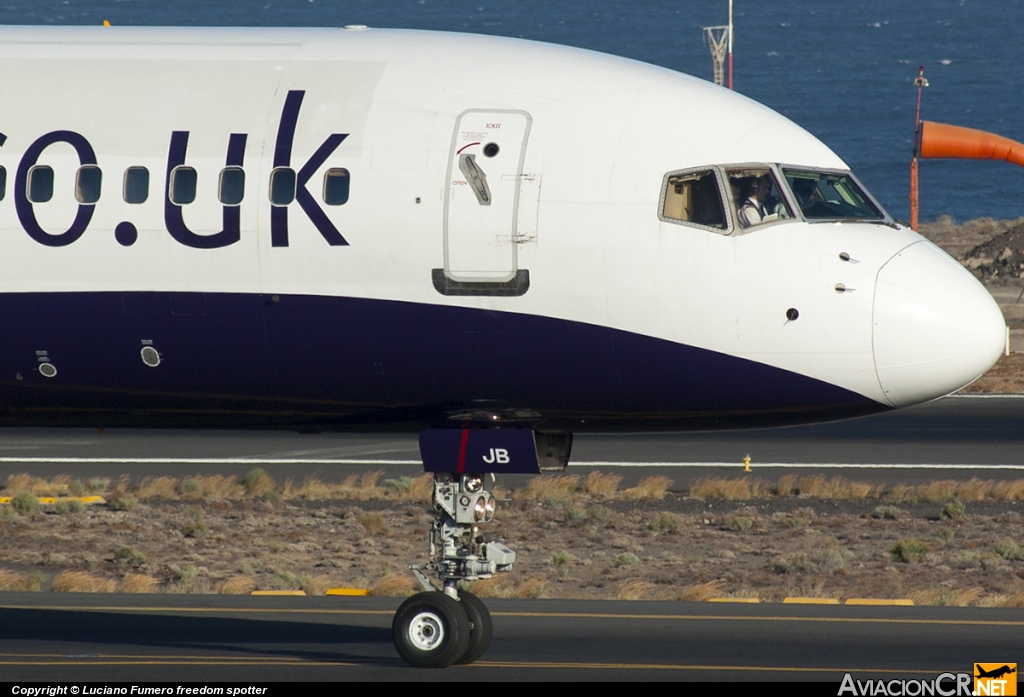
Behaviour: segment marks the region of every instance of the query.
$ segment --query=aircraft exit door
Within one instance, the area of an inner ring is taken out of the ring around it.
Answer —
[[[528,287],[528,272],[517,267],[518,217],[523,163],[532,120],[527,112],[515,110],[466,110],[456,120],[448,162],[444,212],[444,269],[434,269],[434,285],[442,293],[452,295],[522,295]]]

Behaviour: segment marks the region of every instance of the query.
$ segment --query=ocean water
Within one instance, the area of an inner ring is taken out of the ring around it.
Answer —
[[[1024,71],[1014,60],[1024,55],[1016,34],[1024,21],[1024,4],[1015,0],[874,0],[758,2],[735,0],[734,88],[780,112],[822,139],[844,158],[870,190],[897,218],[909,219],[909,167],[913,138],[917,67],[922,65],[931,86],[924,91],[922,118],[987,130],[1024,142]],[[551,2],[546,0],[390,0],[386,3],[355,0],[0,0],[0,23],[9,24],[96,25],[106,19],[117,25],[245,26],[341,26],[347,24],[468,32],[526,38],[588,48],[653,63],[711,80],[711,57],[702,40],[701,26],[726,23],[728,0],[648,0],[635,5],[607,0]],[[921,218],[925,221],[946,213],[959,220],[981,217],[1014,218],[1024,215],[1024,169],[1002,162],[927,160],[921,162]]]

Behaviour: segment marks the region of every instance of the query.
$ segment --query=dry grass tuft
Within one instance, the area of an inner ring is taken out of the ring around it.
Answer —
[[[791,496],[796,494],[796,486],[798,478],[797,475],[789,474],[780,477],[777,489],[778,496]]]
[[[432,500],[434,485],[434,479],[432,474],[424,474],[414,478],[413,479],[410,487],[403,497],[406,500],[424,503],[428,503]]]
[[[984,590],[980,587],[965,589],[953,589],[946,587],[939,587],[916,591],[909,594],[910,599],[917,605],[949,606],[954,607],[964,607],[978,605]]]
[[[959,483],[956,487],[955,498],[962,500],[973,501],[983,501],[988,498],[994,482],[988,481],[982,481],[976,478],[973,478],[968,481]]]
[[[141,594],[155,593],[159,591],[159,580],[152,576],[141,574],[128,574],[122,580],[119,589],[120,593]]]
[[[361,511],[355,511],[355,519],[362,525],[367,532],[374,534],[387,534],[389,531],[383,514],[379,512],[366,513]]]
[[[674,482],[666,476],[651,476],[641,479],[637,486],[632,488],[627,489],[622,492],[625,498],[633,500],[660,500],[664,499],[669,488]]]
[[[511,597],[518,598],[538,598],[542,597],[546,589],[547,582],[543,579],[538,577],[531,577],[520,583],[515,589]]]
[[[882,486],[878,485],[860,482],[849,482],[849,490],[850,498],[856,499],[877,498],[881,495],[882,490]]]
[[[286,500],[303,499],[314,501],[345,498],[342,493],[341,485],[328,484],[309,476],[301,485],[296,486],[292,479],[287,479],[282,490],[282,498]]]
[[[1017,608],[1024,607],[1024,591],[1019,591],[1003,597],[999,607],[1015,607]]]
[[[614,495],[617,491],[623,477],[621,475],[609,474],[605,474],[598,471],[593,471],[587,475],[583,485],[583,490],[587,493],[593,495],[609,497]]]
[[[25,492],[34,493],[44,488],[47,484],[44,480],[34,477],[26,473],[9,475],[4,490],[4,494],[8,496],[12,496],[18,493]]]
[[[699,499],[746,500],[752,498],[752,492],[749,480],[745,478],[729,479],[713,477],[706,477],[690,482],[690,497]]]
[[[379,488],[377,483],[379,479],[383,474],[383,471],[377,470],[379,471],[367,472],[360,476],[360,488],[364,490],[373,491],[376,493]]]
[[[227,578],[216,585],[215,590],[218,594],[233,595],[243,595],[248,594],[257,588],[257,584],[251,577],[243,575],[235,575]]]
[[[807,496],[815,498],[822,498],[825,488],[825,477],[822,475],[811,475],[798,478],[797,487],[798,491],[801,496]]]
[[[411,574],[393,573],[382,577],[375,582],[370,589],[371,595],[385,597],[408,597],[417,592],[419,586]]]
[[[337,487],[335,497],[344,499],[367,500],[383,497],[384,491],[382,487],[377,486],[377,480],[383,475],[382,471],[366,472],[361,475],[354,474],[345,478]]]
[[[272,477],[265,472],[262,468],[253,468],[243,479],[241,483],[245,490],[247,496],[258,497],[264,496],[275,489],[275,483]]]
[[[208,500],[237,500],[243,498],[245,494],[245,489],[235,478],[218,475],[210,476],[197,476],[183,482],[183,486],[190,481],[196,483],[188,488],[199,487],[192,498]]]
[[[150,478],[148,477],[142,480],[136,490],[136,496],[140,499],[149,499],[154,498],[171,500],[175,500],[179,498],[179,482],[176,478],[166,477]]]
[[[992,499],[1003,501],[1013,501],[1024,500],[1024,480],[1007,481],[997,482],[993,484],[990,495]]]
[[[469,587],[470,592],[482,598],[504,598],[513,597],[515,590],[514,583],[511,577],[507,574],[498,574],[488,579],[478,580],[471,583]]]
[[[25,574],[4,569],[0,569],[0,591],[37,591],[41,590],[42,582],[43,578],[41,574]]]
[[[916,487],[902,484],[896,484],[887,493],[884,498],[893,501],[903,503],[916,503],[919,499]]]
[[[331,500],[342,500],[346,499],[363,500],[381,499],[385,497],[386,489],[377,483],[383,472],[374,471],[361,474],[354,474],[347,477],[341,482],[335,484],[323,482],[315,478],[309,477],[300,485],[296,486],[292,480],[287,480],[282,490],[282,499]],[[433,491],[433,477],[428,474],[409,480],[408,489],[397,494],[398,499],[429,502]]]
[[[861,499],[880,496],[882,486],[861,482],[853,482],[837,476],[827,479],[822,475],[811,475],[798,478],[796,485],[800,495],[820,499]]]
[[[950,480],[942,480],[920,485],[918,488],[918,498],[932,503],[936,503],[948,501],[954,498],[957,490],[957,482]]]
[[[542,475],[531,478],[525,488],[516,492],[518,497],[528,500],[543,500],[551,498],[560,499],[568,498],[576,492],[579,477],[566,475],[561,476],[549,475]]]
[[[304,577],[300,579],[302,589],[309,595],[324,595],[327,590],[335,585],[328,575],[319,575],[314,577]]]
[[[655,585],[638,579],[630,579],[622,582],[616,589],[615,594],[615,598],[619,600],[642,600],[654,598],[657,589]]]
[[[951,480],[943,480],[915,486],[896,485],[886,494],[886,498],[896,501],[905,502],[925,501],[935,503],[941,503],[955,500],[966,501],[1009,501],[1024,500],[1024,480],[1006,481],[981,480],[974,478],[966,482],[958,482]]]
[[[54,578],[51,589],[55,592],[111,593],[117,589],[117,582],[111,579],[102,578],[82,571],[63,571]]]
[[[4,569],[0,569],[0,591],[15,590],[15,587],[24,576],[25,575],[16,572]]]
[[[692,584],[684,587],[678,594],[676,599],[680,601],[695,601],[702,602],[714,597],[720,597],[722,594],[722,582],[717,580],[699,584]]]

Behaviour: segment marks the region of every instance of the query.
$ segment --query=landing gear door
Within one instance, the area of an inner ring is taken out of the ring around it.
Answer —
[[[458,117],[453,135],[447,171],[444,214],[444,268],[434,271],[434,285],[442,293],[453,295],[521,295],[528,286],[528,274],[517,267],[518,223],[523,162],[531,125],[531,116],[522,110],[467,110]]]

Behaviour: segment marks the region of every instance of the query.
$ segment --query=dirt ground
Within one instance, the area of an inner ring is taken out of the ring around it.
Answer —
[[[546,479],[519,491],[498,490],[499,512],[486,534],[515,548],[519,556],[514,571],[472,585],[480,596],[704,600],[714,597],[753,597],[774,602],[788,596],[910,598],[918,604],[1024,606],[1024,482],[944,482],[884,491],[872,484],[817,477],[764,482],[754,475],[729,481],[653,482],[633,490],[620,491],[614,476]],[[0,590],[108,592],[247,593],[255,589],[302,589],[314,595],[333,587],[367,588],[380,595],[405,595],[415,590],[407,565],[425,561],[430,483],[424,478],[378,483],[378,474],[353,477],[341,484],[274,482],[258,471],[243,480],[214,477],[72,481],[68,476],[43,483],[27,475],[10,477],[0,496],[16,496],[12,504],[0,505],[0,532],[6,544],[0,563]],[[1024,306],[1016,301],[1024,284],[1024,218],[1014,221],[978,220],[959,225],[947,217],[922,226],[922,233],[938,242],[983,280],[1000,302],[1011,328],[1024,329]],[[1011,353],[967,391],[1024,393],[1024,353]],[[84,505],[62,498],[58,504],[39,505],[36,496],[99,496],[104,502]]]
[[[733,480],[700,480],[676,486],[663,479],[620,491],[616,475],[547,477],[517,491],[497,491],[501,502],[496,521],[484,529],[489,537],[509,544],[519,555],[514,571],[471,586],[483,597],[529,597],[705,600],[714,597],[751,597],[777,602],[788,596],[910,598],[918,604],[1024,606],[1024,482],[945,482],[890,490],[837,478],[808,477],[766,482],[753,475]],[[303,589],[314,595],[334,586],[364,588],[381,595],[405,595],[415,590],[408,564],[424,561],[429,517],[429,478],[378,482],[371,472],[361,482],[347,488],[312,482],[279,486],[265,477],[262,494],[235,482],[233,490],[214,491],[203,478],[118,483],[102,495],[107,502],[72,511],[50,505],[17,513],[9,504],[0,519],[5,546],[0,589],[109,592],[246,593],[255,589]],[[66,478],[47,483],[12,477],[5,492],[35,490],[43,494],[68,485]]]

